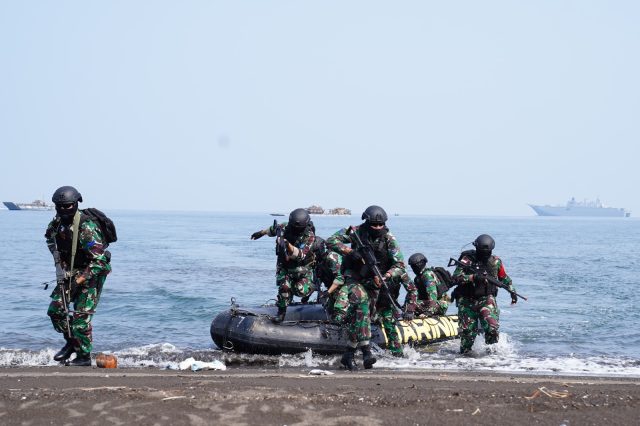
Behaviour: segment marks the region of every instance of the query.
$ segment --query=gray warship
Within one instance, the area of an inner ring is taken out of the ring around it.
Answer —
[[[630,212],[623,208],[610,207],[603,205],[597,197],[595,201],[586,200],[577,202],[573,196],[564,206],[560,205],[553,206],[549,205],[538,205],[528,204],[539,216],[570,216],[593,217],[630,217]]]
[[[8,210],[14,210],[37,211],[47,211],[54,210],[55,206],[52,204],[48,204],[42,200],[36,200],[31,203],[26,203],[2,202]]]

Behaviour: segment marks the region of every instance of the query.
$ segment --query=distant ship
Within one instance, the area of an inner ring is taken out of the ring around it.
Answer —
[[[573,197],[564,206],[536,205],[528,204],[539,216],[571,216],[594,217],[629,217],[630,213],[623,208],[605,207],[598,198],[594,201],[583,200],[585,201],[576,201]]]
[[[18,210],[39,211],[45,211],[54,210],[55,206],[52,204],[48,204],[42,200],[36,200],[31,203],[24,203],[2,202],[9,210]]]

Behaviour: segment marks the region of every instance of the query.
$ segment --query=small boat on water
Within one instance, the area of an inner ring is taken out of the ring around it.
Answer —
[[[285,214],[281,213],[270,213],[271,216],[285,216]]]
[[[238,306],[233,299],[231,308],[218,314],[213,320],[210,329],[211,336],[215,344],[222,349],[248,353],[274,354],[297,353],[311,350],[315,353],[326,354],[343,353],[347,345],[346,327],[331,322],[330,318],[322,304],[316,303],[303,304],[295,303],[289,305],[284,321],[278,325],[272,322],[277,313],[277,307],[273,305],[245,308]],[[417,318],[411,321],[399,321],[397,327],[402,343],[417,346],[426,345],[458,337],[458,315],[448,315],[428,318]],[[386,348],[388,340],[383,328],[376,324],[372,324],[372,342],[382,348]]]
[[[36,200],[31,203],[26,203],[2,202],[8,210],[16,210],[39,211],[49,211],[55,209],[55,205],[51,204],[47,204],[44,200]]]

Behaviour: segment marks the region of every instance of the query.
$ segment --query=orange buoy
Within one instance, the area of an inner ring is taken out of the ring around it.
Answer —
[[[107,354],[101,354],[103,353],[96,355],[96,363],[97,367],[102,368],[117,368],[117,358],[115,355]]]

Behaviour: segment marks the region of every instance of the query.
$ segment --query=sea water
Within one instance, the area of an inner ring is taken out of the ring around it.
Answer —
[[[387,224],[396,236],[406,258],[417,251],[425,254],[433,266],[445,266],[450,257],[456,257],[478,234],[487,233],[496,238],[495,254],[501,257],[519,293],[530,298],[511,307],[509,294],[499,290],[501,334],[499,344],[487,347],[479,335],[472,356],[460,357],[458,340],[416,349],[405,348],[406,357],[399,359],[380,353],[378,365],[394,369],[439,369],[450,370],[640,376],[640,320],[638,315],[640,264],[640,220],[631,218],[447,217],[393,215]],[[228,308],[232,297],[242,306],[259,305],[276,298],[274,240],[267,237],[251,242],[250,234],[271,224],[274,218],[267,214],[179,212],[107,211],[117,226],[119,241],[111,245],[113,272],[108,276],[93,323],[94,352],[115,352],[122,366],[161,366],[193,356],[201,360],[223,359],[227,364],[316,367],[338,365],[338,357],[312,354],[265,356],[222,353],[214,344],[209,333],[211,321],[217,313]],[[0,301],[0,366],[55,365],[51,357],[65,342],[53,329],[46,314],[52,287],[45,291],[41,283],[55,279],[54,265],[43,236],[52,212],[20,212],[0,210],[0,267],[2,294]],[[325,238],[342,227],[361,223],[357,216],[313,216],[318,235]],[[449,314],[456,314],[456,305],[449,307]]]

